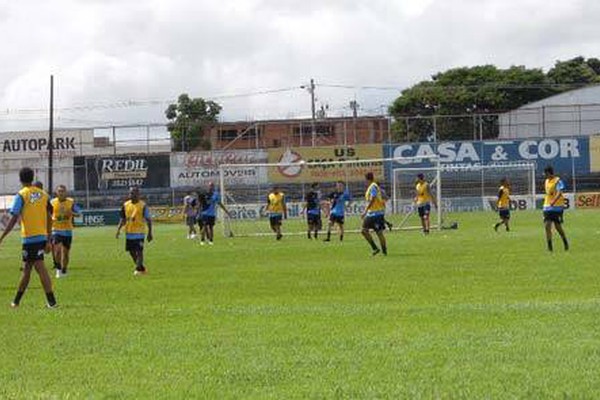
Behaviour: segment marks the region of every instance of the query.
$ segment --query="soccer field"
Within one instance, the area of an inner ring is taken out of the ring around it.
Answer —
[[[390,256],[371,257],[368,245],[356,234],[347,235],[344,242],[309,241],[303,236],[286,237],[278,243],[272,237],[223,239],[220,234],[212,248],[185,239],[185,226],[157,225],[154,240],[146,249],[148,276],[133,277],[133,265],[124,251],[124,240],[114,239],[115,228],[88,228],[76,230],[70,277],[54,282],[60,309],[48,310],[36,275],[18,310],[9,308],[19,276],[20,250],[17,231],[0,247],[0,317],[3,343],[0,347],[0,398],[430,398],[591,398],[600,394],[600,244],[600,215],[595,212],[567,212],[565,227],[572,249],[566,254],[556,236],[554,254],[547,253],[540,212],[513,214],[513,231],[495,233],[491,227],[497,216],[492,213],[455,214],[460,229],[434,232],[427,238],[415,231],[388,233]]]

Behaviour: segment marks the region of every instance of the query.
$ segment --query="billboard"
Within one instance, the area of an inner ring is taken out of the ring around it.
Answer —
[[[98,190],[125,189],[132,185],[136,185],[145,188],[161,188],[170,186],[170,160],[168,155],[134,155],[128,156],[84,157],[74,157],[74,177],[76,190]]]
[[[10,132],[2,133],[0,141],[0,160],[29,158],[27,159],[47,159],[49,146],[48,135],[48,131],[34,131],[32,132]],[[69,158],[93,153],[94,149],[94,137],[93,130],[58,130],[53,132],[53,146],[54,150],[53,154],[56,159],[68,157]]]
[[[376,177],[383,178],[384,166],[380,162],[333,165],[309,165],[305,163],[343,161],[355,161],[377,159],[382,158],[382,147],[378,144],[366,144],[368,145],[311,147],[302,147],[282,149],[269,149],[268,154],[269,163],[276,163],[287,164],[269,169],[268,174],[269,182],[275,183],[329,182],[339,180],[348,181],[362,181],[366,172],[373,172]]]
[[[453,167],[466,167],[482,165],[507,165],[523,163],[535,163],[539,173],[543,172],[545,166],[551,164],[558,173],[570,172],[574,169],[580,174],[590,173],[590,141],[588,137],[576,137],[572,138],[547,138],[505,141],[476,141],[456,142],[392,144],[384,145],[384,156],[391,158],[432,156],[438,153],[442,166]],[[424,167],[431,166],[431,162],[407,159],[408,160],[391,163],[387,166],[393,168],[408,167]]]
[[[218,183],[220,178],[218,166],[222,164],[244,164],[267,163],[267,152],[263,150],[226,150],[222,151],[180,153],[174,153],[170,155],[171,171],[171,186],[176,187],[204,186],[211,182]],[[267,173],[265,167],[232,166],[223,169],[225,185],[254,185],[267,183]]]

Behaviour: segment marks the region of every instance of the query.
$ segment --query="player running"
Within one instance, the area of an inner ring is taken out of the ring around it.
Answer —
[[[425,179],[424,173],[418,173],[415,186],[416,195],[414,199],[421,222],[423,233],[426,235],[430,233],[430,220],[431,204],[437,207],[433,196],[431,195],[429,183]]]
[[[183,202],[184,206],[183,213],[186,223],[188,227],[188,232],[187,239],[195,239],[197,233],[195,227],[196,221],[196,217],[198,214],[198,200],[191,191],[189,194],[184,197]]]
[[[57,302],[53,292],[51,279],[44,263],[44,253],[50,251],[50,235],[52,222],[51,215],[52,211],[48,194],[33,185],[34,173],[32,169],[25,167],[18,172],[22,188],[16,195],[10,210],[11,218],[8,223],[0,238],[0,244],[12,230],[21,216],[21,230],[23,263],[22,274],[15,298],[11,304],[13,308],[18,307],[30,281],[31,271],[34,267],[38,274],[47,299],[47,307],[52,308],[57,307]]]
[[[67,190],[65,185],[58,185],[56,192],[57,197],[51,200],[52,212],[52,247],[54,262],[54,266],[56,273],[56,278],[60,278],[66,276],[68,270],[69,258],[73,234],[73,217],[80,214],[81,210],[75,203],[73,199],[67,196]]]
[[[385,226],[384,220],[385,210],[385,202],[383,199],[380,187],[375,180],[372,171],[364,175],[368,185],[365,195],[365,199],[367,203],[365,210],[361,216],[363,220],[362,234],[372,248],[372,255],[376,255],[381,252],[385,255],[387,255],[387,246],[384,234]],[[380,242],[381,250],[376,245],[371,235],[370,230],[374,230]]]
[[[328,198],[330,203],[330,209],[328,226],[327,231],[327,238],[323,241],[329,242],[331,238],[331,230],[334,225],[339,226],[340,237],[340,241],[343,241],[344,235],[345,209],[347,202],[351,201],[351,196],[343,181],[337,181],[335,191],[330,194]]]
[[[214,188],[214,183],[210,182],[208,186],[208,191],[204,196],[204,200],[202,203],[202,208],[200,212],[200,216],[202,223],[201,240],[200,244],[204,245],[205,238],[209,245],[213,245],[214,235],[214,226],[216,221],[217,207],[218,206],[229,216],[230,216],[229,212],[222,203],[220,193]]]
[[[145,236],[145,224],[148,228],[147,239],[149,243],[153,240],[152,227],[152,223],[149,210],[144,201],[140,200],[140,190],[138,186],[132,186],[129,190],[129,199],[123,205],[121,209],[121,217],[115,238],[119,238],[121,229],[125,226],[126,238],[126,250],[130,255],[136,266],[134,271],[134,275],[143,275],[148,272],[144,264],[144,255],[143,255]]]
[[[552,234],[552,224],[562,239],[565,251],[569,250],[569,244],[566,235],[562,226],[563,222],[563,212],[566,204],[563,192],[565,188],[564,182],[558,176],[554,175],[553,167],[549,166],[544,169],[545,177],[545,194],[543,206],[543,212],[548,251],[553,251]]]
[[[283,237],[281,229],[282,225],[282,219],[287,219],[287,207],[284,193],[280,191],[278,187],[274,186],[272,190],[268,195],[267,201],[267,205],[266,209],[269,216],[269,221],[271,229],[276,235],[276,240],[281,240],[282,236]]]
[[[307,235],[308,239],[311,239],[311,233],[313,233],[316,240],[318,237],[318,231],[322,229],[321,208],[321,202],[320,200],[321,196],[318,183],[312,183],[310,192],[305,196],[305,204],[301,213],[304,213],[306,210],[307,222]]]
[[[494,230],[498,233],[498,228],[504,224],[507,232],[511,229],[509,228],[510,212],[510,183],[507,178],[503,178],[500,182],[499,192],[498,193],[497,208],[500,221],[494,225]]]

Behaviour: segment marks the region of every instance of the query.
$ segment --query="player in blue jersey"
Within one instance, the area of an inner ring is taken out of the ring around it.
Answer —
[[[206,239],[209,245],[213,245],[214,235],[214,226],[216,221],[217,211],[217,207],[222,208],[225,213],[230,216],[229,212],[223,204],[221,200],[221,196],[218,190],[215,190],[214,183],[210,182],[208,186],[208,191],[205,193],[201,202],[200,218],[202,222],[201,241],[201,245],[203,245]]]
[[[344,233],[345,208],[347,202],[351,201],[351,196],[343,181],[338,181],[336,184],[336,189],[328,197],[330,204],[329,223],[328,221],[327,238],[324,240],[328,242],[331,240],[331,230],[334,225],[338,225],[340,233],[340,241],[343,241]]]
[[[312,183],[310,192],[306,194],[305,199],[305,204],[302,212],[306,211],[307,221],[307,235],[308,239],[311,239],[311,233],[313,233],[316,240],[318,237],[318,232],[322,229],[321,210],[321,197],[318,183]]]

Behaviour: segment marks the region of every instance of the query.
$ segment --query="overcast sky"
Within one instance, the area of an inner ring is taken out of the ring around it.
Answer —
[[[270,89],[291,89],[286,92],[249,96],[216,98],[223,106],[223,118],[227,120],[294,117],[310,115],[310,96],[300,86],[315,78],[319,104],[328,104],[332,115],[349,114],[348,102],[356,98],[364,113],[381,113],[400,90],[447,68],[488,63],[504,67],[515,64],[548,69],[556,60],[581,55],[588,57],[600,57],[600,3],[596,0],[271,0],[18,0],[0,0],[0,30],[3,40],[0,68],[0,130],[46,127],[45,112],[25,112],[24,109],[44,109],[48,107],[49,75],[54,73],[56,82],[57,125],[98,125],[163,121],[164,102],[151,106],[113,105],[123,101],[166,101],[185,91],[193,96],[210,97],[245,94]],[[360,86],[398,87],[398,90],[366,90]],[[346,89],[329,88],[324,85],[348,85]],[[81,106],[89,108],[71,110],[62,109]]]

